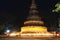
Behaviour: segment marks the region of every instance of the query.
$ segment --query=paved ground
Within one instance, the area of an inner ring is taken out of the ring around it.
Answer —
[[[46,38],[34,39],[28,39],[16,38],[0,38],[0,40],[60,40],[60,38]]]

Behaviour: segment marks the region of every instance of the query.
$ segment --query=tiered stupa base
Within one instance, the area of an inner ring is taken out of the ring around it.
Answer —
[[[48,32],[46,27],[40,26],[24,26],[26,27],[22,27],[21,30],[21,38],[48,38],[55,37],[55,34],[50,33]]]

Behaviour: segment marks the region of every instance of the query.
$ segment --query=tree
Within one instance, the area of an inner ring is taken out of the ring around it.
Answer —
[[[56,9],[52,10],[52,12],[60,12],[60,2],[59,2],[55,5]]]

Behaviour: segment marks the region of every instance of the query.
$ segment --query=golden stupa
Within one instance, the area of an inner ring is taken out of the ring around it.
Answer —
[[[39,11],[38,13],[36,5],[35,2],[35,0],[32,0],[32,4],[30,8],[29,15],[27,19],[28,20],[24,22],[24,26],[20,28],[22,29],[21,30],[20,34],[22,38],[45,38],[54,37],[56,35],[54,34],[53,34],[47,31],[47,27],[45,25],[44,27],[44,22],[40,19],[42,18],[38,16]]]

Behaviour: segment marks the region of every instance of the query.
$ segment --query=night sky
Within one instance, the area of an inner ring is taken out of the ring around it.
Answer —
[[[20,28],[23,24],[23,23],[26,19],[29,13],[29,8],[31,4],[31,0],[0,0],[0,24],[7,24],[18,25]],[[36,0],[36,2],[37,8],[39,12],[39,16],[41,16],[43,21],[44,21],[46,26],[50,26],[49,27],[55,23],[56,19],[60,17],[58,12],[58,14],[55,13],[55,14],[51,12],[53,8],[54,9],[55,8],[55,4],[60,1],[58,0]]]

